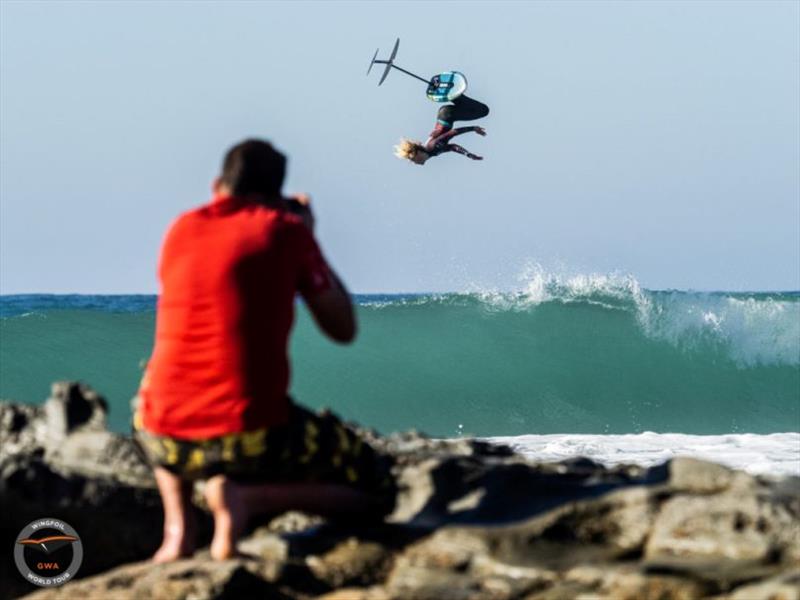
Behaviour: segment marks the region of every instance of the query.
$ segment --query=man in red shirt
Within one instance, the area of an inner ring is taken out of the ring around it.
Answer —
[[[190,499],[193,480],[207,478],[206,497],[216,525],[210,554],[220,560],[235,554],[235,542],[251,515],[297,509],[332,516],[386,512],[393,501],[394,484],[389,473],[390,463],[330,413],[317,415],[293,403],[287,395],[289,382],[288,339],[294,317],[295,295],[300,293],[320,329],[337,342],[348,343],[354,339],[356,326],[350,295],[324,259],[313,236],[313,218],[306,195],[286,199],[281,194],[286,158],[265,141],[248,140],[232,148],[226,155],[211,203],[181,215],[170,227],[162,248],[159,267],[161,290],[158,302],[154,350],[139,391],[140,403],[136,418],[137,437],[153,465],[165,510],[164,540],[153,560],[168,561],[194,552]]]

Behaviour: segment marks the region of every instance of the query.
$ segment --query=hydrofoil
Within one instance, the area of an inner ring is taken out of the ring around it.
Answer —
[[[390,71],[394,69],[427,84],[426,97],[435,102],[449,102],[462,95],[467,89],[467,80],[463,73],[456,71],[446,71],[435,75],[430,78],[426,79],[399,66],[394,63],[399,47],[400,39],[398,38],[388,59],[386,60],[377,59],[379,49],[377,49],[368,67],[367,76],[371,71],[372,67],[376,64],[386,65],[378,83],[379,87],[386,79]]]

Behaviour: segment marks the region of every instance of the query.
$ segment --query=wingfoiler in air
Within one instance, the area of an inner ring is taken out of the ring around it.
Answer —
[[[489,114],[489,109],[485,104],[466,96],[467,80],[463,73],[456,71],[445,71],[426,79],[394,64],[400,41],[398,37],[389,58],[385,60],[377,59],[379,49],[375,52],[367,71],[368,76],[375,64],[386,65],[377,85],[382,85],[393,68],[427,84],[426,94],[427,98],[438,103],[448,103],[438,109],[436,125],[425,143],[403,137],[395,149],[395,155],[422,166],[430,158],[448,152],[456,152],[474,160],[483,160],[483,157],[473,154],[461,146],[451,142],[453,137],[469,132],[473,132],[483,136],[487,135],[485,129],[479,126],[454,127],[455,121],[470,121],[482,118]]]

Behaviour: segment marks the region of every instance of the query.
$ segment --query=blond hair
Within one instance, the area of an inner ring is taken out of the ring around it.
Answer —
[[[420,150],[424,150],[424,148],[420,142],[406,138],[401,138],[400,143],[394,147],[394,153],[398,158],[411,160],[416,153]]]

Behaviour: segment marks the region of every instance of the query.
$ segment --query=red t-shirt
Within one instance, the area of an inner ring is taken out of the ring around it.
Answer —
[[[296,291],[310,296],[331,287],[331,274],[310,231],[296,215],[232,197],[216,197],[211,203],[181,215],[167,233],[160,258],[159,273],[161,292],[157,307],[155,347],[140,389],[142,425],[152,433],[187,439],[204,439],[284,423],[288,418],[289,367],[287,353],[288,336],[293,322]]]

